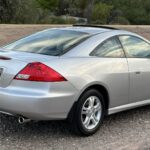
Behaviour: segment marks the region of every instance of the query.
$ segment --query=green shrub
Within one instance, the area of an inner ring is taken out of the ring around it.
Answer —
[[[73,18],[69,18],[69,17],[64,18],[60,16],[48,16],[44,18],[37,23],[46,24],[75,24],[76,22],[77,21]]]
[[[92,15],[92,23],[105,24],[107,23],[107,20],[110,15],[110,13],[113,7],[114,6],[103,3],[100,2],[96,4],[93,10]]]
[[[121,16],[117,17],[111,22],[108,24],[114,24],[125,25],[129,25],[130,24],[129,21],[124,17]]]

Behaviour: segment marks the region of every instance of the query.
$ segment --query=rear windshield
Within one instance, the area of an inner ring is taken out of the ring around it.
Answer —
[[[66,30],[54,29],[49,29],[51,30],[46,30],[32,35],[17,41],[13,43],[3,47],[4,48],[8,50],[25,52],[41,54],[49,55],[54,56],[59,56],[65,53],[85,40],[89,37],[89,34],[87,33],[75,31]]]

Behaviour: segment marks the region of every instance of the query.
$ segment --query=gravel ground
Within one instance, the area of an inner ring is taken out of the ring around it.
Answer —
[[[124,112],[109,116],[106,118],[101,128],[95,135],[88,137],[78,137],[73,134],[70,130],[69,126],[66,122],[62,121],[54,122],[33,122],[22,125],[19,125],[14,117],[4,115],[0,115],[0,150],[12,150],[16,149],[29,150],[35,149],[48,150],[103,150],[136,150],[150,150],[150,106],[140,108]],[[0,45],[8,43],[21,37],[37,31],[51,27],[47,25],[25,25],[27,26],[19,25],[0,25]],[[136,32],[150,39],[150,26],[118,26],[121,28]]]

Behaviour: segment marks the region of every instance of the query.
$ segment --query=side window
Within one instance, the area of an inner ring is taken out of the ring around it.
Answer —
[[[108,39],[99,45],[91,54],[92,56],[105,57],[112,57],[116,58],[125,57],[124,54],[124,52],[121,45],[119,40],[117,39],[119,38],[114,37],[109,39]]]
[[[139,38],[134,36],[120,36],[119,38],[123,46],[128,57],[141,58],[146,58],[150,57],[150,44]]]

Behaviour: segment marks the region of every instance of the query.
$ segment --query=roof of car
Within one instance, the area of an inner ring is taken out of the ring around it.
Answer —
[[[108,26],[103,26],[89,25],[73,25],[72,27],[60,28],[62,29],[75,31],[88,33],[91,34],[97,34],[110,31],[115,30],[119,30],[119,29]]]

